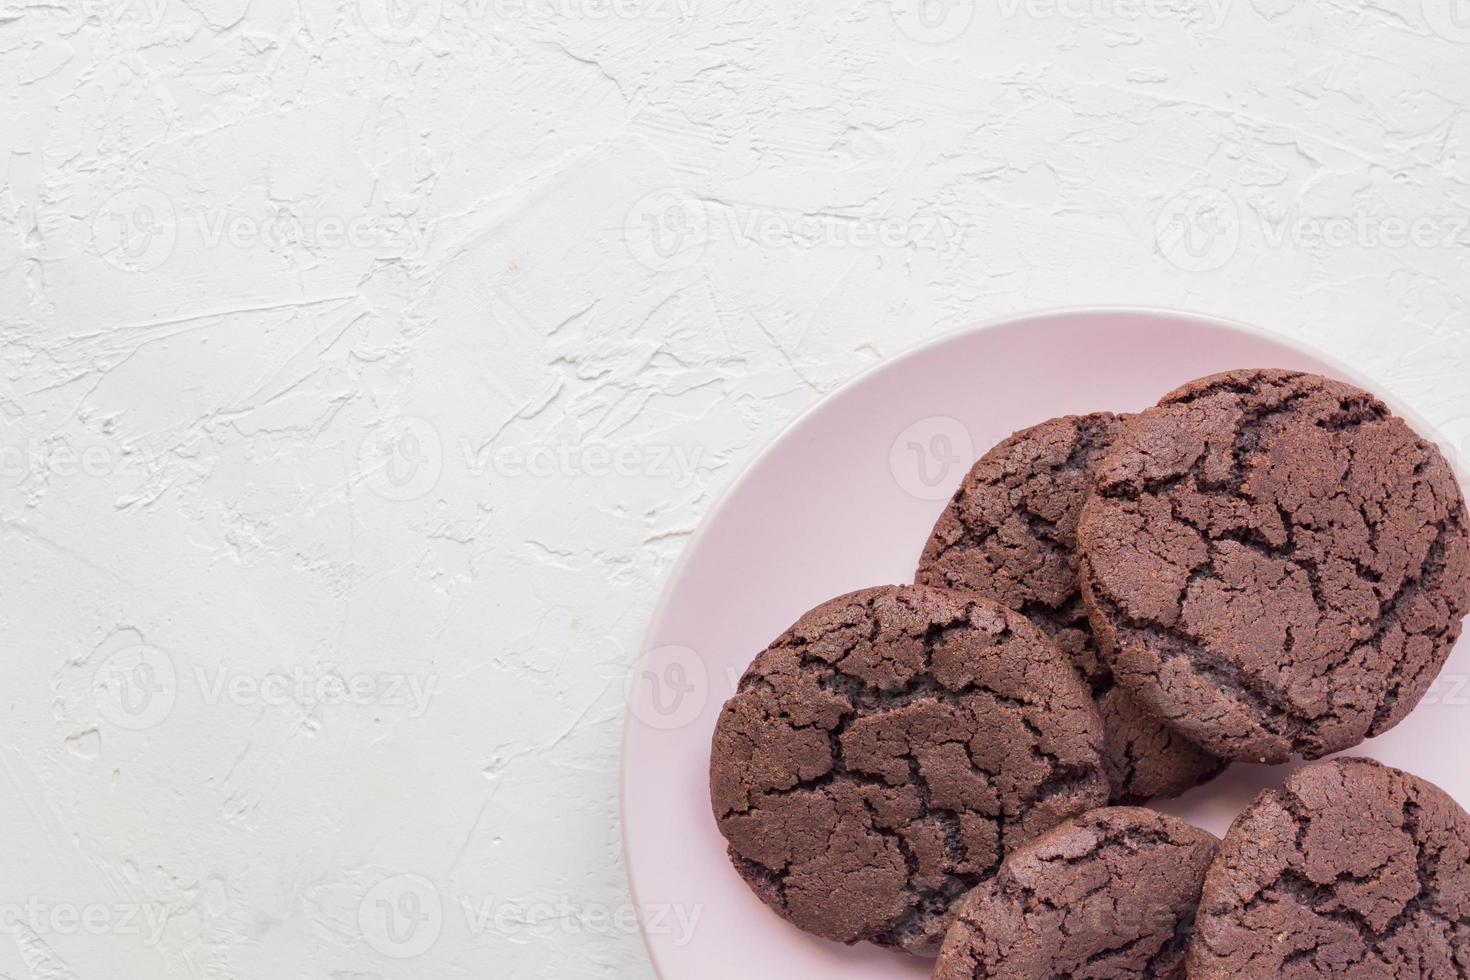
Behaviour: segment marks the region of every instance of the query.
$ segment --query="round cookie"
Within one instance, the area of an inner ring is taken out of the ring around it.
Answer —
[[[1282,792],[1266,791],[1234,821],[1205,880],[1195,936],[1188,951],[1188,969],[1191,980],[1239,980],[1245,978],[1388,980],[1405,977],[1456,978],[1470,977],[1470,816],[1439,788],[1410,774],[1364,759],[1344,759],[1307,766],[1289,777]]]
[[[711,761],[711,803],[733,863],[754,891],[777,912],[809,933],[845,943],[864,941],[931,955],[939,948],[953,903],[996,871],[1005,852],[1070,817],[1105,803],[1109,788],[1100,762],[1101,723],[1080,676],[1042,633],[1024,617],[988,600],[913,585],[866,589],[829,601],[808,613],[757,657],[718,719]]]
[[[1116,803],[1139,802],[1157,796],[1175,796],[1215,776],[1226,764],[1188,741],[1140,707],[1114,683],[1111,671],[1099,657],[1082,602],[1075,551],[1077,523],[1098,465],[1123,428],[1125,419],[1108,413],[1054,419],[1010,436],[976,463],[937,522],[922,555],[915,580],[920,584],[983,594],[1021,612],[1043,628],[1084,673],[1097,701],[1106,734],[1104,761]]]
[[[1143,978],[1183,978],[1185,954],[1204,877],[1220,842],[1207,832],[1151,810],[1121,807],[1096,810],[1067,822],[1010,854],[997,877],[974,890],[960,905],[933,974],[936,980],[982,980],[994,977],[1021,980]]]
[[[1185,736],[1225,759],[1280,763],[1297,753],[1311,759],[1347,748],[1393,727],[1419,702],[1448,656],[1470,605],[1470,545],[1461,490],[1445,458],[1370,394],[1331,379],[1280,370],[1243,370],[1194,381],[1130,421],[1101,467],[1079,524],[1080,575],[1094,633],[1121,687]]]

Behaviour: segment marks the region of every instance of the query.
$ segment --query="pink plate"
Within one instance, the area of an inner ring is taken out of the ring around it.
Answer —
[[[931,343],[883,364],[814,407],[759,457],[707,518],[675,568],[650,627],[630,695],[622,774],[622,816],[627,865],[650,955],[663,980],[712,980],[841,977],[845,980],[928,976],[930,963],[871,948],[849,948],[808,937],[769,912],[732,870],[710,811],[707,786],[710,739],[719,710],[752,658],[802,613],[829,597],[869,585],[910,581],[919,552],[939,512],[972,461],[1009,433],[1057,415],[1142,409],[1182,382],[1217,371],[1248,366],[1290,367],[1327,373],[1383,394],[1379,385],[1322,356],[1246,327],[1183,313],[1110,309],[1051,313],[982,326]],[[1470,804],[1470,774],[1455,752],[1470,732],[1470,692],[1451,680],[1470,674],[1470,644],[1461,643],[1431,697],[1397,729],[1353,752],[1416,772]],[[1219,833],[1261,788],[1278,785],[1289,767],[1236,766],[1217,782],[1160,807]],[[1422,434],[1431,431],[1410,410],[1393,404]]]

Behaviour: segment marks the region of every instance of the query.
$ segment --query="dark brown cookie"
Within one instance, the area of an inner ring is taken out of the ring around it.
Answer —
[[[1123,428],[1124,418],[1101,412],[1090,416],[1057,418],[1014,434],[978,460],[935,526],[915,575],[920,584],[983,594],[1023,613],[1046,630],[1087,676],[1102,715],[1106,735],[1105,764],[1113,789],[1112,802],[1139,802],[1157,796],[1175,796],[1216,775],[1225,765],[1142,709],[1114,684],[1112,674],[1097,653],[1081,598],[1075,549],[1077,523],[1097,466]]]
[[[1109,789],[1100,762],[1101,723],[1080,676],[1040,631],[1020,615],[988,600],[913,585],[868,589],[829,601],[808,613],[757,658],[719,718],[713,742],[711,788],[714,812],[736,867],[763,900],[805,931],[846,943],[865,941],[932,955],[940,944],[953,903],[996,871],[1004,853],[1067,818],[1105,803]]]
[[[1281,763],[1296,753],[1312,758],[1350,747],[1397,724],[1420,700],[1448,656],[1470,605],[1470,545],[1461,490],[1444,456],[1372,396],[1349,385],[1304,373],[1245,369],[1188,384],[1130,422],[1102,466],[1078,527],[1082,583],[1094,631],[1119,683],[1147,709],[1208,750],[1231,759]]]
[[[1219,843],[1211,834],[1178,820],[1144,808],[1118,807],[1097,810],[1067,822],[1009,855],[997,877],[974,890],[962,903],[942,949],[934,976],[938,980],[1020,980],[1144,978],[1166,980],[1184,977],[1184,959],[1205,875]]]
[[[1250,978],[1384,980],[1413,977],[1461,980],[1470,976],[1470,816],[1436,785],[1365,759],[1344,759],[1307,766],[1288,778],[1283,792],[1266,791],[1234,822],[1205,880],[1196,933],[1188,953],[1189,976],[1198,980],[1246,980]]]

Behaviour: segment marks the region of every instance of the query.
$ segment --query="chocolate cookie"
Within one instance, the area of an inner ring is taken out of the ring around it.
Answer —
[[[1308,766],[1288,778],[1283,792],[1265,792],[1234,822],[1205,880],[1196,933],[1188,953],[1189,976],[1198,980],[1240,980],[1244,978],[1387,980],[1410,977],[1460,979],[1470,976],[1470,816],[1439,788],[1412,775],[1365,759],[1345,759]]]
[[[916,579],[921,584],[987,595],[1022,613],[1045,629],[1086,675],[1098,704],[1106,734],[1104,761],[1111,782],[1113,802],[1139,802],[1155,796],[1175,796],[1216,775],[1225,765],[1143,710],[1116,683],[1097,653],[1081,598],[1075,550],[1077,523],[1097,466],[1123,428],[1125,419],[1106,413],[1051,420],[1013,435],[977,461],[937,523],[921,557]]]
[[[894,586],[864,590],[829,601],[805,615],[756,659],[720,716],[712,744],[711,789],[714,812],[734,864],[756,893],[777,912],[808,932],[845,943],[864,941],[932,955],[943,936],[952,905],[997,869],[1004,853],[1060,822],[1106,802],[1108,787],[1100,760],[1101,724],[1082,679],[1045,636],[1022,616],[988,600],[922,587]]]
[[[997,877],[974,890],[960,905],[934,973],[935,980],[983,980],[996,977],[1018,980],[1145,978],[1183,978],[1186,952],[1204,877],[1220,843],[1209,833],[1151,810],[1123,807],[1097,810],[1067,822],[1009,855]]]
[[[1394,726],[1417,704],[1442,666],[1470,609],[1470,544],[1461,489],[1444,457],[1370,394],[1328,378],[1276,370],[1244,370],[1195,381],[1131,421],[1100,468],[1078,531],[1084,597],[1099,644],[1118,681],[1147,709],[1214,754],[1233,759],[1281,763],[1296,753],[1312,758],[1353,746]]]

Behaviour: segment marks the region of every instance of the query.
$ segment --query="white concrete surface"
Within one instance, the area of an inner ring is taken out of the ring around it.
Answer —
[[[0,547],[0,637],[7,669],[0,693],[0,976],[10,980],[649,978],[620,867],[616,793],[624,677],[666,572],[710,503],[771,436],[826,392],[898,350],[977,319],[1059,305],[1130,303],[1183,307],[1258,322],[1347,359],[1440,424],[1448,445],[1470,445],[1470,4],[1457,0],[922,0],[492,0],[0,0]]]

